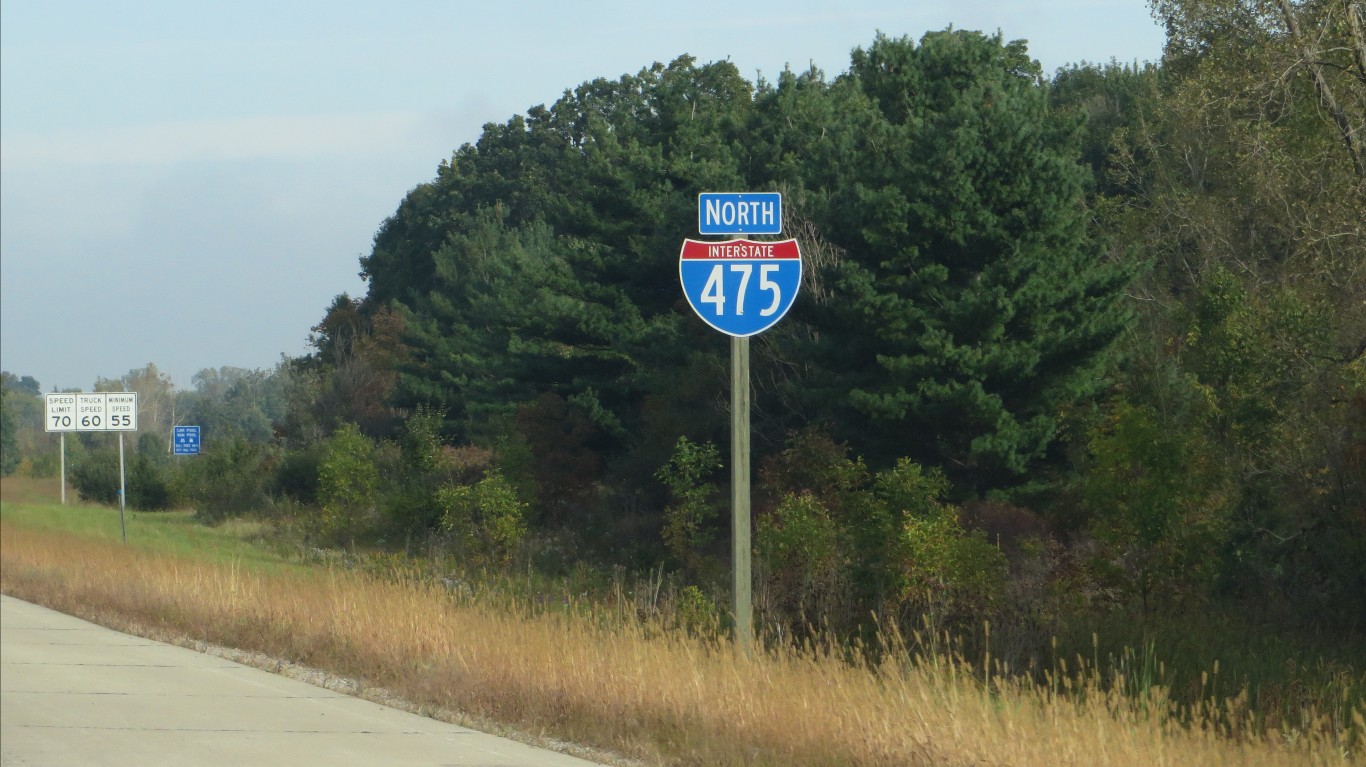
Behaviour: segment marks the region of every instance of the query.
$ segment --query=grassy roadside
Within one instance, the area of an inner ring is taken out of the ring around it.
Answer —
[[[882,765],[997,764],[1024,765],[1280,765],[1361,763],[1319,723],[1269,737],[1215,732],[1213,711],[1196,713],[1196,728],[1178,726],[1159,690],[1138,702],[1110,692],[1116,686],[1075,674],[1050,686],[1027,686],[998,678],[985,687],[980,670],[961,663],[913,664],[896,656],[871,670],[828,651],[782,651],[738,658],[729,647],[591,609],[551,612],[529,605],[493,606],[396,573],[376,575],[290,566],[231,530],[182,530],[172,516],[146,515],[130,525],[130,546],[119,545],[116,510],[5,502],[0,513],[0,587],[7,593],[83,616],[146,626],[291,660],[388,688],[421,705],[463,711],[480,718],[662,764]],[[164,526],[164,544],[154,544],[157,525]]]
[[[255,567],[276,568],[298,567],[268,545],[269,529],[259,522],[235,521],[216,527],[208,527],[195,521],[189,511],[144,512],[126,509],[124,519],[129,546],[137,551],[180,555],[219,562],[247,563]],[[44,481],[10,477],[1,482],[4,519],[22,527],[68,533],[118,542],[122,537],[118,508],[80,503],[73,498],[64,506],[49,494]]]

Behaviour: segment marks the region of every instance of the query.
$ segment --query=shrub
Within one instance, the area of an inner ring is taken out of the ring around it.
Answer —
[[[445,415],[440,411],[419,407],[416,414],[407,419],[398,441],[394,470],[386,474],[391,478],[384,493],[383,509],[385,518],[391,530],[402,538],[422,540],[441,529],[443,510],[438,498],[438,490],[445,485],[462,485],[475,483],[491,465],[492,452],[471,446],[456,448],[442,444],[441,432]]]
[[[441,525],[466,554],[489,556],[501,562],[506,562],[525,537],[527,504],[521,501],[510,483],[496,470],[491,470],[476,485],[445,485],[438,491],[437,498],[443,513]]]
[[[379,481],[379,473],[375,460],[375,446],[355,424],[345,424],[326,442],[319,468],[318,499],[322,507],[322,533],[336,541],[352,544],[357,536],[371,525],[375,514]]]
[[[139,452],[133,456],[126,467],[126,480],[128,496],[128,505],[136,509],[153,511],[169,509],[173,503],[173,469],[163,461],[159,461],[154,457]]]
[[[959,510],[941,500],[948,494],[949,482],[938,470],[927,470],[903,457],[893,468],[879,474],[875,482],[875,492],[899,525],[896,547],[897,592],[894,599],[902,610],[920,614],[936,622],[946,619],[958,619],[988,612],[1003,589],[1007,567],[1004,555],[980,534],[965,530],[958,521]]]
[[[704,637],[714,637],[718,634],[720,625],[720,613],[715,603],[698,586],[688,585],[679,590],[674,603],[674,615],[675,625],[688,635]]]
[[[160,443],[153,435],[143,435],[136,450],[125,449],[123,484],[127,492],[127,507],[144,510],[163,510],[171,507],[175,498],[174,483],[174,469],[159,451]],[[106,446],[86,451],[79,448],[79,440],[68,439],[68,473],[70,482],[84,500],[116,506],[119,502],[120,478],[118,448]]]
[[[61,466],[61,456],[57,449],[31,456],[27,456],[22,462],[18,471],[22,476],[37,478],[54,478],[59,475]]]
[[[656,473],[656,477],[668,488],[673,502],[665,511],[664,539],[668,549],[678,561],[686,566],[695,566],[695,551],[709,542],[714,532],[712,524],[718,515],[716,502],[717,486],[708,480],[722,465],[717,447],[711,442],[696,444],[684,437],[680,437],[668,462]]]
[[[307,505],[313,505],[317,503],[319,488],[319,474],[322,458],[321,451],[317,449],[304,449],[285,453],[277,465],[273,480],[273,489],[276,494],[287,497],[297,503]]]
[[[1091,530],[1109,549],[1108,561],[1096,563],[1123,593],[1138,600],[1144,619],[1163,606],[1184,607],[1207,597],[1216,574],[1217,559],[1212,556],[1229,523],[1229,488],[1213,449],[1197,424],[1175,423],[1158,408],[1120,398],[1109,405],[1106,417],[1094,427],[1089,438],[1092,461],[1082,493],[1095,518]],[[1190,417],[1197,420],[1202,414],[1196,410]]]
[[[902,619],[909,627],[962,621],[993,608],[1004,589],[1007,571],[1006,557],[981,534],[961,527],[957,509],[944,501],[951,487],[942,473],[904,458],[885,471],[870,473],[861,461],[847,457],[845,449],[816,433],[796,436],[790,448],[768,464],[766,476],[787,483],[782,501],[759,518],[759,561],[769,618],[795,628],[818,619],[839,630],[852,628],[872,612]]]
[[[102,447],[86,451],[69,451],[68,475],[72,486],[84,500],[113,505],[118,505],[119,481],[119,462],[116,448]]]
[[[196,518],[202,522],[215,523],[230,517],[261,509],[267,498],[267,491],[274,456],[267,446],[237,438],[224,442],[216,442],[202,453],[183,462],[179,480],[181,491],[194,508]]]
[[[773,512],[759,517],[757,535],[760,570],[764,577],[767,610],[791,617],[803,616],[843,621],[850,604],[850,587],[846,540],[826,506],[810,492],[788,495]]]

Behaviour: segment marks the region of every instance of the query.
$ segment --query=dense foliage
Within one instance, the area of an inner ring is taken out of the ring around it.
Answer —
[[[753,343],[757,606],[765,627],[782,634],[819,622],[841,631],[865,628],[874,615],[910,626],[971,625],[989,617],[1027,654],[1075,620],[1121,611],[1142,625],[1198,607],[1291,626],[1350,632],[1366,628],[1366,185],[1360,142],[1366,122],[1366,36],[1357,2],[1158,0],[1170,41],[1161,65],[1074,65],[1045,78],[1022,44],[963,30],[875,40],[836,78],[813,69],[750,84],[727,62],[700,64],[687,56],[612,80],[584,82],[553,104],[487,127],[402,200],[361,262],[367,295],[337,297],[313,332],[313,353],[268,371],[203,370],[192,392],[174,392],[153,365],[101,386],[138,389],[152,455],[172,423],[202,423],[208,454],[186,461],[140,458],[136,504],[192,503],[210,521],[254,507],[295,514],[321,542],[440,550],[490,567],[522,562],[553,574],[581,565],[670,570],[726,605],[727,341],[691,315],[678,288],[676,258],[703,190],[783,191],[786,235],[799,238],[807,261],[794,311]],[[24,429],[38,390],[5,375],[4,469],[51,473],[51,445]],[[75,483],[85,496],[108,499],[107,447],[84,434],[69,447]]]

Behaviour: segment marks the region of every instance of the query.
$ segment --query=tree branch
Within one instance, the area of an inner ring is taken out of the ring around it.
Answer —
[[[1362,21],[1359,3],[1354,0],[1343,0],[1344,7],[1353,44],[1352,51],[1357,70],[1356,77],[1366,86],[1366,23]]]
[[[1359,179],[1366,179],[1366,166],[1363,165],[1355,139],[1355,134],[1345,113],[1339,105],[1318,63],[1318,57],[1304,40],[1293,8],[1288,0],[1278,0],[1284,18],[1292,39],[1299,48],[1304,64],[1309,71],[1320,101],[1330,114],[1345,144],[1356,175]],[[1349,11],[1349,18],[1354,18]]]

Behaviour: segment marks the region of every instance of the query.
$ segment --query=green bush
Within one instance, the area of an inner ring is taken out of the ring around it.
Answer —
[[[768,599],[767,610],[790,617],[803,616],[836,620],[847,617],[851,588],[847,538],[839,528],[826,505],[811,492],[803,492],[786,496],[772,513],[761,516],[758,521],[757,538],[758,560]]]
[[[437,493],[438,502],[443,512],[442,527],[466,554],[487,556],[505,563],[525,538],[527,531],[526,520],[527,504],[519,499],[513,486],[496,470],[491,470],[476,485],[445,485]]]
[[[707,637],[714,637],[718,634],[720,625],[720,612],[714,602],[698,586],[688,585],[679,591],[674,601],[674,622],[678,629],[692,636]]]
[[[317,503],[319,488],[319,474],[322,457],[321,451],[313,448],[284,453],[277,464],[273,480],[273,490],[276,494],[287,497],[300,504],[313,505]]]
[[[1093,515],[1092,532],[1107,547],[1103,558],[1094,563],[1098,575],[1124,596],[1136,601],[1145,620],[1159,609],[1188,607],[1208,597],[1217,572],[1216,550],[1229,522],[1229,484],[1201,427],[1201,388],[1190,381],[1192,412],[1173,419],[1170,404],[1165,411],[1119,397],[1107,407],[1106,416],[1090,433],[1091,467],[1085,478],[1083,496]]]
[[[423,540],[441,527],[442,511],[437,499],[437,489],[449,481],[452,473],[458,471],[441,441],[441,431],[444,421],[444,412],[420,406],[416,413],[406,420],[397,441],[398,454],[394,471],[388,473],[390,479],[383,493],[382,508],[384,517],[392,532],[408,540]]]
[[[108,447],[102,447],[85,451],[69,451],[68,460],[68,477],[72,486],[84,500],[113,505],[118,505],[119,483],[119,461],[117,449]],[[73,443],[78,440],[69,440]]]
[[[883,472],[871,473],[860,460],[850,459],[843,447],[816,433],[795,436],[789,449],[769,462],[764,475],[786,493],[780,503],[759,518],[759,560],[770,619],[796,626],[818,618],[839,629],[851,628],[873,613],[903,620],[910,628],[920,628],[926,620],[934,624],[961,623],[993,609],[1004,589],[1007,572],[1006,557],[979,533],[970,532],[959,524],[957,508],[945,502],[951,486],[942,473],[904,458]]]
[[[664,539],[669,552],[684,566],[695,566],[696,551],[706,545],[714,534],[714,522],[718,515],[716,500],[718,489],[714,482],[708,481],[722,466],[719,451],[713,443],[693,443],[685,437],[680,437],[668,462],[656,473],[656,477],[669,489],[672,502],[665,511]]]
[[[0,475],[9,476],[17,470],[22,460],[17,437],[18,419],[8,401],[11,395],[7,389],[0,388]]]
[[[227,442],[216,442],[200,455],[183,460],[180,475],[180,488],[186,499],[194,506],[196,519],[208,523],[215,523],[230,517],[260,510],[265,503],[275,455],[268,446],[236,438]]]
[[[126,478],[128,497],[128,505],[135,509],[154,511],[170,509],[174,503],[173,482],[173,469],[163,462],[139,452],[126,465]]]
[[[948,493],[949,483],[938,470],[926,470],[907,459],[900,459],[893,468],[879,474],[875,482],[875,493],[899,525],[895,548],[897,594],[895,601],[900,608],[935,620],[964,619],[988,613],[1004,589],[1007,566],[1005,556],[980,534],[967,531],[960,525],[958,509],[942,500]]]
[[[171,507],[176,497],[174,469],[159,451],[160,442],[150,435],[143,435],[138,444],[138,449],[125,449],[123,483],[127,493],[127,507],[144,510],[163,510]],[[120,480],[119,452],[116,447],[102,447],[86,451],[76,447],[78,440],[68,440],[68,479],[83,499],[116,506],[119,502]]]
[[[321,505],[321,532],[331,539],[348,545],[373,525],[378,500],[379,474],[375,459],[376,446],[360,430],[358,426],[349,423],[344,425],[326,442],[319,468],[318,499]]]
[[[31,456],[26,456],[20,467],[20,473],[24,476],[36,478],[55,478],[59,475],[61,467],[61,457],[58,449]]]

